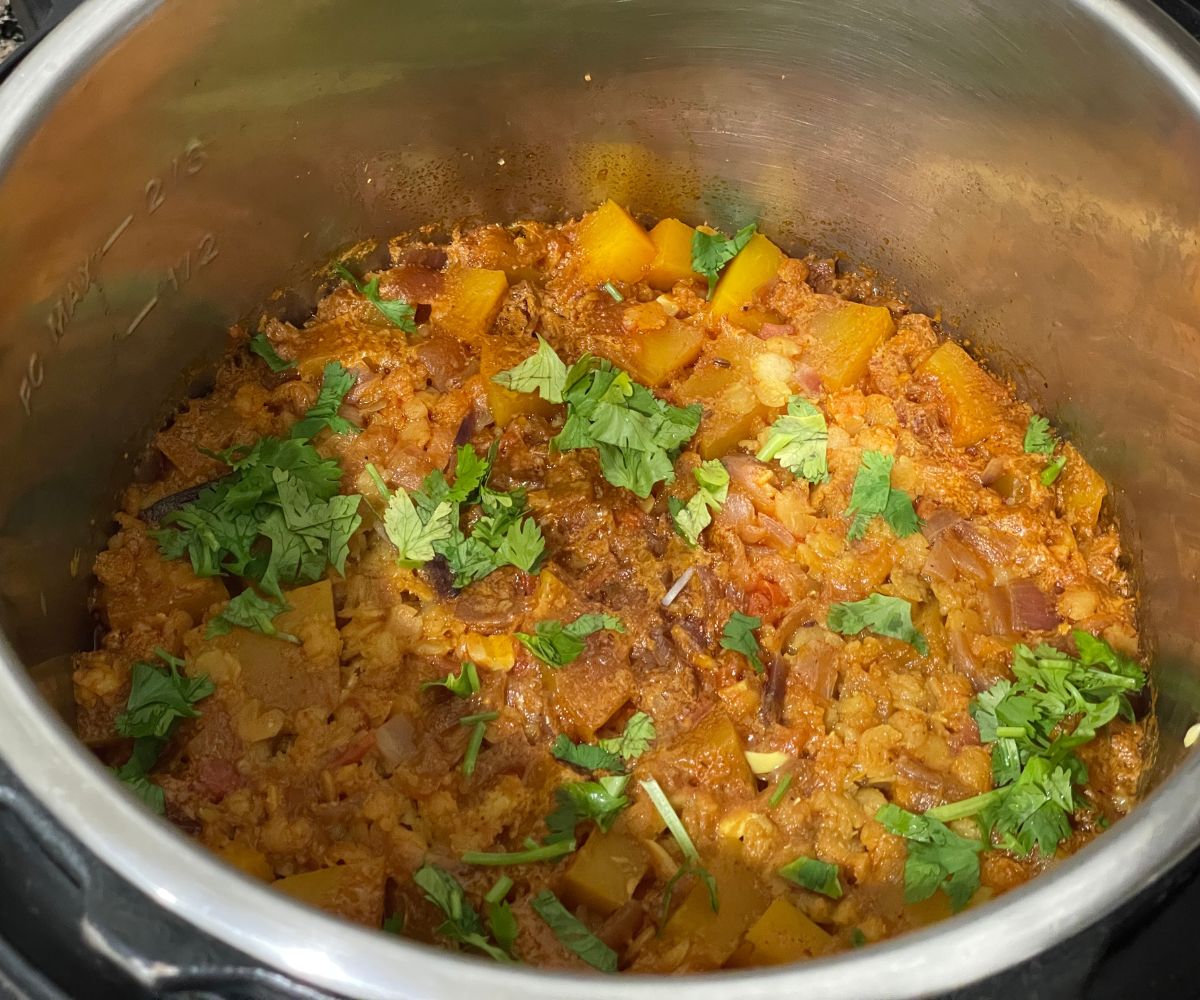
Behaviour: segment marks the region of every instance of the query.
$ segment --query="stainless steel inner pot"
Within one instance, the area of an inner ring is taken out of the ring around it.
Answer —
[[[1200,842],[1199,761],[1184,752],[1181,737],[1200,711],[1200,332],[1197,176],[1200,172],[1200,49],[1146,3],[1109,0],[786,0],[454,0],[420,4],[386,0],[89,0],[0,88],[0,625],[0,754],[57,819],[153,900],[269,965],[328,989],[364,997],[645,998],[910,997],[967,983],[1058,942],[1116,906]],[[46,702],[62,702],[63,654],[89,645],[88,568],[147,434],[194,374],[220,354],[226,327],[262,303],[284,314],[303,310],[303,296],[273,295],[352,242],[433,221],[559,218],[609,195],[648,216],[675,214],[729,227],[755,217],[788,249],[837,249],[899,279],[918,306],[941,315],[1073,435],[1111,483],[1144,583],[1145,633],[1154,650],[1162,742],[1145,803],[1100,840],[1044,878],[951,922],[865,951],[791,968],[670,981],[587,978],[499,968],[353,928],[292,903],[226,868],[119,792]],[[170,972],[144,962],[138,973],[151,984]]]

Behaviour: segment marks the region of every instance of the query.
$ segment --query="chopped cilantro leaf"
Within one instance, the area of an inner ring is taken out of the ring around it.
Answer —
[[[607,614],[583,614],[567,625],[557,620],[549,620],[538,622],[532,635],[520,632],[515,633],[517,639],[542,661],[553,667],[561,667],[574,661],[584,650],[586,637],[603,630],[625,633],[625,627],[619,619]]]
[[[280,357],[269,339],[262,333],[258,333],[250,338],[249,343],[250,350],[264,360],[273,373],[278,373],[296,367],[296,362],[286,360]]]
[[[560,786],[555,792],[556,808],[545,819],[550,832],[545,841],[549,844],[575,840],[576,825],[591,818],[604,833],[609,830],[621,811],[629,805],[629,799],[623,794],[629,779],[627,775],[615,775],[592,781],[581,781]]]
[[[142,661],[134,664],[131,673],[131,687],[125,710],[115,719],[115,728],[118,734],[128,737],[166,739],[178,719],[199,717],[200,713],[193,705],[213,693],[214,687],[207,675],[189,677],[180,673],[183,661],[157,648],[155,653],[167,666],[166,672],[153,664]]]
[[[387,933],[399,936],[403,934],[405,923],[404,913],[400,910],[384,918],[381,925],[381,930]]]
[[[346,395],[355,385],[354,375],[335,360],[328,362],[324,368],[321,387],[316,401],[303,418],[293,425],[290,436],[295,439],[311,439],[327,426],[334,434],[356,434],[361,429],[338,414]]]
[[[868,449],[862,453],[859,468],[853,485],[851,499],[845,513],[854,517],[847,536],[851,541],[863,538],[872,518],[882,516],[898,537],[905,537],[919,531],[921,523],[914,510],[911,498],[903,491],[890,488],[890,476],[894,461],[893,456]]]
[[[1013,783],[1002,788],[999,795],[985,806],[978,814],[981,824],[998,846],[1021,856],[1028,856],[1036,846],[1043,858],[1051,858],[1060,842],[1071,834],[1070,814],[1076,809],[1072,775],[1065,767],[1052,764],[1046,757],[1031,757],[1020,775]]]
[[[1056,437],[1050,428],[1049,421],[1045,418],[1036,414],[1031,416],[1027,428],[1024,438],[1023,446],[1026,453],[1036,453],[1048,456],[1053,453],[1058,443]]]
[[[316,582],[331,565],[341,573],[349,548],[349,539],[362,521],[357,512],[360,497],[339,495],[341,471],[336,461],[322,458],[308,440],[264,438],[252,446],[240,446],[218,454],[233,472],[202,491],[197,500],[161,519],[161,529],[152,533],[165,559],[188,557],[197,576],[236,575],[257,581],[265,591],[279,598],[282,585]]]
[[[616,952],[598,938],[572,914],[565,908],[551,890],[543,890],[530,901],[532,907],[541,919],[549,926],[560,943],[588,964],[602,972],[613,973],[617,971],[618,958]]]
[[[763,625],[761,618],[734,611],[724,627],[719,646],[743,654],[757,673],[763,673],[765,668],[760,655],[760,647],[754,632]]]
[[[778,418],[769,429],[767,440],[756,456],[759,461],[766,462],[777,459],[783,467],[798,477],[813,483],[819,483],[828,479],[827,454],[828,429],[824,415],[819,408],[801,396],[793,395],[788,402],[787,414]]]
[[[607,361],[586,354],[568,370],[550,345],[540,339],[537,353],[514,368],[492,377],[497,383],[515,391],[538,392],[549,401],[567,403],[567,420],[552,444],[561,451],[585,448],[596,448],[603,476],[614,485],[628,489],[644,499],[656,483],[674,479],[673,459],[678,451],[698,428],[702,409],[697,403],[684,408],[670,406]]]
[[[1050,461],[1040,474],[1039,479],[1043,485],[1049,487],[1058,479],[1065,466],[1067,460],[1065,455],[1060,455]]]
[[[979,841],[960,836],[943,823],[926,815],[914,815],[889,802],[878,810],[874,818],[891,833],[906,839],[908,851],[905,867],[905,903],[918,903],[928,898],[941,888],[949,898],[954,911],[961,910],[978,889],[980,880],[979,854],[984,845]]]
[[[447,674],[444,680],[433,680],[422,682],[420,686],[422,690],[427,690],[433,687],[443,687],[459,698],[467,698],[480,690],[480,682],[476,665],[469,661],[464,661],[457,675],[452,672]]]
[[[142,737],[135,740],[130,757],[125,764],[112,769],[115,777],[123,784],[153,812],[162,816],[165,812],[165,797],[162,787],[151,781],[147,775],[156,762],[165,744],[165,740],[152,737]]]
[[[396,548],[400,565],[412,568],[424,564],[435,556],[435,544],[451,537],[454,526],[451,520],[454,510],[451,504],[443,502],[437,505],[426,518],[422,518],[408,492],[402,487],[398,487],[388,500],[384,515],[384,529],[388,538]]]
[[[712,511],[718,510],[727,498],[730,478],[728,472],[718,459],[703,462],[692,471],[699,486],[698,490],[686,504],[675,497],[670,497],[667,502],[675,531],[692,546],[697,545],[702,531],[712,522]]]
[[[742,228],[731,239],[718,232],[709,234],[699,230],[694,231],[691,247],[693,271],[706,277],[708,284],[708,299],[712,297],[720,271],[744,248],[756,232],[756,224],[752,223]]]
[[[538,334],[538,347],[534,354],[511,369],[493,375],[492,382],[516,392],[527,393],[538,392],[542,398],[551,403],[564,403],[563,392],[567,376],[567,368],[549,343]]]
[[[599,746],[606,751],[617,754],[627,762],[632,762],[645,753],[656,738],[657,734],[653,719],[645,712],[637,711],[628,719],[621,737],[600,739]]]
[[[874,593],[867,598],[856,602],[845,602],[832,605],[827,616],[827,626],[832,631],[848,635],[853,635],[865,630],[884,636],[901,640],[913,646],[924,656],[928,655],[928,645],[924,637],[913,625],[911,619],[912,605],[905,599]]]
[[[390,300],[382,299],[379,293],[380,279],[378,275],[365,283],[356,278],[342,262],[334,264],[334,271],[375,307],[378,312],[392,325],[409,334],[416,333],[415,314],[415,306],[400,299]]]
[[[860,928],[854,927],[851,932],[851,944],[852,948],[859,948],[865,946],[868,942],[868,940]]]
[[[290,608],[285,601],[262,597],[248,587],[242,593],[231,599],[221,611],[208,622],[205,637],[212,638],[230,633],[234,627],[240,627],[294,643],[300,643],[296,636],[276,630],[273,619]]]
[[[839,878],[839,870],[837,865],[804,856],[800,856],[780,869],[777,874],[795,884],[833,899],[840,899],[844,894]]]
[[[577,744],[564,734],[559,734],[551,748],[553,756],[566,763],[587,771],[604,770],[619,773],[625,772],[625,763],[620,755],[599,746],[583,743]]]
[[[446,920],[436,929],[436,933],[454,942],[474,948],[500,962],[514,961],[507,952],[490,941],[478,914],[470,904],[462,887],[453,876],[438,866],[427,863],[413,875],[413,882],[424,891],[426,898],[442,912]]]

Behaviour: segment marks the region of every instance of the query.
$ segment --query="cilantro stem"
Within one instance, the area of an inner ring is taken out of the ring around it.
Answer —
[[[658,782],[651,778],[647,781],[638,782],[650,797],[651,801],[674,838],[685,858],[699,863],[700,855],[674,807]]]
[[[367,462],[365,468],[366,471],[378,490],[381,496],[385,501],[390,500],[391,492],[378,470],[372,462]]]
[[[624,297],[611,281],[608,281],[601,285],[602,290],[606,292],[615,302],[620,302],[624,301]]]
[[[1005,789],[994,789],[994,790],[927,810],[923,815],[941,822],[947,822],[972,816],[977,814],[1003,793]]]
[[[471,732],[467,748],[463,758],[462,773],[467,776],[472,775],[475,769],[478,755],[485,734],[487,722],[482,720],[477,722]]]
[[[463,716],[458,720],[461,725],[471,725],[490,722],[496,720],[499,716],[499,711],[486,711],[482,712]]]
[[[514,881],[509,876],[501,876],[484,897],[486,902],[491,903],[499,903],[506,897],[514,885]]]
[[[773,808],[778,806],[787,792],[793,780],[792,774],[785,774],[777,783],[776,787],[768,801],[769,806]]]
[[[571,853],[576,849],[576,840],[567,840],[539,846],[533,849],[516,852],[465,852],[460,859],[465,863],[482,866],[516,865],[556,859]],[[502,898],[507,893],[507,889],[497,899]]]
[[[1027,735],[1027,731],[1025,727],[1021,726],[996,726],[995,731],[996,739],[1007,738],[1018,739]]]

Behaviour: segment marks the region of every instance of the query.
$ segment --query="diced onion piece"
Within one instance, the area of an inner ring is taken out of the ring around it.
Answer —
[[[1187,730],[1183,740],[1185,748],[1189,748],[1196,744],[1200,737],[1200,723],[1196,723]]]
[[[763,753],[752,751],[745,751],[744,755],[748,764],[755,775],[764,776],[772,773],[791,759],[790,755],[780,751]]]
[[[694,567],[688,567],[674,583],[661,600],[661,605],[663,608],[670,606],[686,586],[695,573]]]

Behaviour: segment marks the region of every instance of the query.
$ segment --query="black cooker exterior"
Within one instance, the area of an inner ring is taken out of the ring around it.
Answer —
[[[0,1000],[145,1000],[162,997],[184,1000],[322,1000],[333,996],[275,972],[181,920],[133,888],[57,824],[0,759]],[[1200,999],[1200,939],[1195,928],[1200,909],[1200,850],[1167,876],[1146,888],[1117,913],[1031,961],[962,990],[943,995],[943,1000],[1127,1000],[1131,997]],[[0,65],[0,79],[81,0],[11,0],[12,12],[26,41]],[[1200,38],[1200,0],[1156,0],[1158,5],[1194,36]]]

